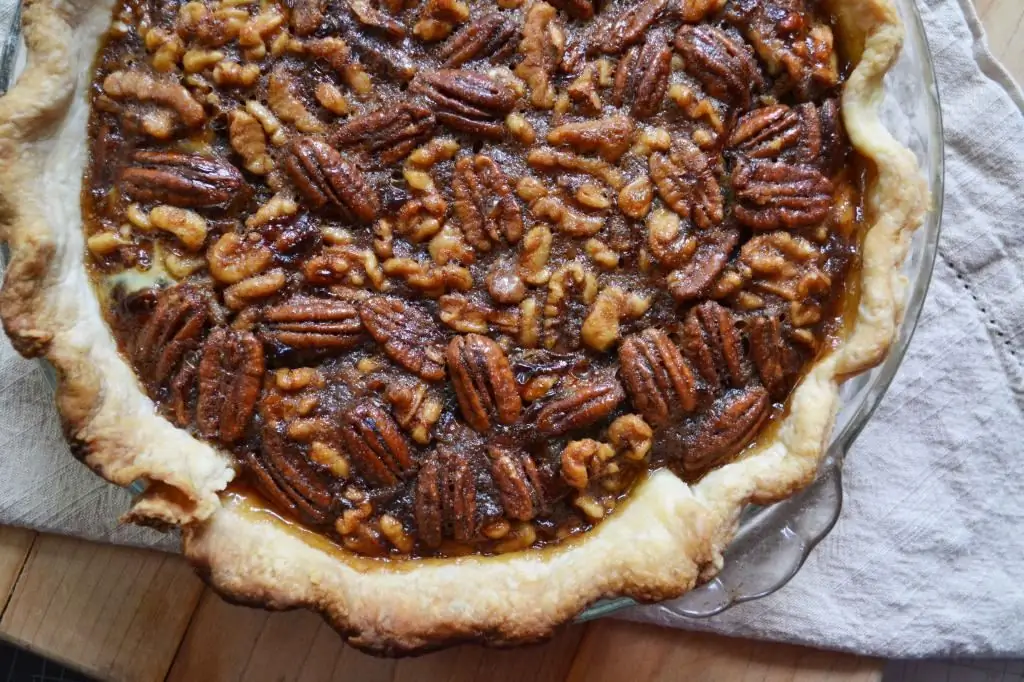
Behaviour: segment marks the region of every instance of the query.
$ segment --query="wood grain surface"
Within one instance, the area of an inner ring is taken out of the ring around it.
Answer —
[[[600,682],[607,681],[654,682],[683,679],[693,682],[875,682],[881,678],[881,660],[782,645],[732,639],[609,620],[567,627],[546,644],[503,652],[467,645],[414,659],[386,660],[369,657],[345,645],[319,618],[308,612],[271,613],[229,605],[206,589],[179,557],[148,551],[93,544],[75,539],[41,535],[19,529],[0,527],[0,636],[103,679],[119,682],[329,682],[517,680]],[[1018,80],[1024,80],[1024,0],[976,0],[977,9],[986,27],[991,48]]]

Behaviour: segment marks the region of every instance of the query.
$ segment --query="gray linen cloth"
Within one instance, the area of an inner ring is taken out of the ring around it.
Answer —
[[[845,507],[838,525],[788,586],[771,597],[742,605],[709,620],[692,620],[673,614],[670,605],[632,609],[626,617],[680,627],[702,628],[728,634],[774,639],[893,657],[952,655],[1024,656],[1024,390],[1021,334],[1024,329],[1024,230],[1018,229],[1024,201],[1024,98],[987,49],[976,15],[966,0],[919,0],[936,62],[946,127],[947,171],[944,228],[934,279],[914,342],[890,391],[845,463]],[[129,505],[129,493],[101,481],[72,459],[63,442],[48,385],[40,365],[19,358],[2,338],[0,354],[0,522],[100,540],[172,548],[174,540],[143,529],[118,527],[117,518]],[[12,6],[13,0],[0,0],[0,15]]]

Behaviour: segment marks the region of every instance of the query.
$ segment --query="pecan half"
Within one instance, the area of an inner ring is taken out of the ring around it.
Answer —
[[[746,383],[748,376],[742,339],[737,329],[731,311],[714,301],[705,301],[688,312],[683,329],[684,339],[683,348],[687,358],[707,382],[716,389],[724,385],[738,387]]]
[[[382,345],[386,354],[399,364],[427,380],[437,381],[445,377],[445,349],[441,342],[441,332],[434,320],[424,312],[400,299],[379,296],[366,299],[359,308],[360,317],[366,329],[377,342]]]
[[[141,376],[153,385],[161,385],[169,380],[186,354],[200,347],[203,334],[211,319],[211,309],[208,294],[200,288],[187,284],[168,288],[158,293],[155,307],[136,337],[132,355]]]
[[[335,352],[351,349],[362,341],[362,326],[357,308],[349,302],[298,295],[282,303],[263,309],[259,334],[262,341],[271,348],[274,354],[284,354],[294,351]]]
[[[503,135],[504,129],[503,119],[515,106],[516,94],[510,86],[485,74],[473,71],[453,69],[443,69],[438,71],[422,72],[410,84],[410,91],[424,96],[434,104],[436,120],[449,127],[464,132],[497,139]]]
[[[547,403],[537,415],[536,424],[539,432],[548,436],[557,436],[592,425],[610,415],[625,396],[622,386],[612,377],[604,377],[572,385],[564,395]]]
[[[739,231],[734,229],[715,229],[702,232],[699,236],[697,247],[688,261],[671,272],[667,279],[667,285],[672,296],[677,302],[686,302],[704,295],[727,266],[729,259],[739,240]]]
[[[683,25],[676,34],[674,45],[684,58],[686,71],[703,85],[705,91],[713,97],[738,106],[745,110],[750,108],[754,92],[764,89],[765,83],[754,57],[742,39],[714,26],[706,25]]]
[[[783,337],[781,320],[776,316],[757,316],[748,323],[747,334],[751,356],[761,382],[775,401],[781,401],[785,399],[799,373],[802,363],[802,358],[792,343]]]
[[[739,391],[730,391],[714,403],[705,419],[700,423],[690,444],[683,452],[682,467],[684,475],[691,480],[719,462],[739,452],[758,432],[771,411],[771,404],[767,391],[758,385]]]
[[[755,230],[791,229],[813,226],[824,220],[831,210],[833,202],[833,186],[830,180],[815,168],[778,162],[762,161],[738,164],[732,178],[732,185],[737,199],[734,214],[738,221]]]
[[[630,46],[640,42],[646,34],[649,27],[658,19],[668,6],[668,0],[645,0],[640,3],[629,5],[617,15],[609,17],[595,34],[597,38],[595,47],[602,52],[610,54],[618,53]]]
[[[331,477],[321,472],[309,461],[299,453],[294,445],[288,443],[280,431],[281,426],[268,424],[262,430],[262,444],[259,452],[246,451],[243,456],[258,490],[275,505],[290,512],[301,521],[313,525],[323,525],[331,519],[334,496],[331,489]]]
[[[804,132],[802,161],[815,166],[830,174],[839,168],[845,155],[844,142],[844,133],[838,101],[833,98],[822,102],[819,107],[809,103],[802,104],[797,109],[801,118]]]
[[[454,337],[447,347],[447,362],[451,379],[461,411],[468,424],[477,431],[485,432],[491,428],[492,420],[504,424],[512,424],[518,419],[522,405],[515,379],[507,358],[499,345],[490,338],[476,334]]]
[[[740,118],[728,141],[728,146],[751,158],[778,158],[786,151],[798,146],[803,136],[801,116],[794,110],[785,105],[779,104],[753,110]]]
[[[447,447],[441,447],[425,459],[420,469],[415,492],[414,513],[419,537],[429,548],[437,548],[447,536],[459,542],[467,542],[475,537],[478,529],[477,514],[477,494],[473,468],[469,457],[466,453]]]
[[[634,406],[653,427],[666,425],[670,420],[684,412],[692,412],[697,406],[697,395],[694,378],[691,369],[678,348],[664,331],[649,327],[639,334],[628,337],[619,347],[619,357],[622,377]]]
[[[201,435],[208,438],[216,438],[225,443],[234,443],[244,435],[260,395],[265,365],[262,345],[252,333],[219,328],[210,334],[204,345],[198,372],[198,394],[196,412],[196,421]]]
[[[535,463],[529,455],[522,452],[515,452],[502,448],[493,446],[488,449],[488,454],[491,460],[491,474],[499,493],[506,516],[512,519],[525,521],[534,518],[544,509],[543,481]]]
[[[670,154],[658,153],[652,155],[649,160],[650,173],[660,196],[666,205],[682,217],[692,220],[697,227],[706,229],[721,222],[724,216],[724,201],[721,189],[715,175],[715,170],[707,155],[685,137],[679,137],[675,142]]]
[[[523,223],[520,209],[505,175],[490,157],[482,154],[474,157],[465,156],[456,161],[452,184],[455,200],[452,208],[467,242],[480,251],[489,251],[492,245],[504,239],[511,244],[517,243],[522,237]]]
[[[373,222],[380,209],[379,198],[364,176],[355,166],[344,159],[338,151],[324,143],[309,137],[297,137],[290,143],[284,165],[285,170],[298,191],[310,206],[315,209],[329,207],[339,212],[347,219],[362,222]]]
[[[363,152],[365,164],[378,163],[382,166],[387,166],[404,158],[416,147],[430,138],[436,128],[436,121],[432,113],[427,107],[409,102],[401,102],[351,118],[331,135],[332,145],[339,149],[355,149]]]
[[[341,419],[341,436],[346,445],[352,463],[363,477],[378,485],[394,485],[412,471],[415,465],[407,441],[388,412],[372,400],[363,399],[345,411]]]
[[[657,32],[651,32],[642,47],[638,46],[631,47],[618,64],[613,87],[613,101],[616,106],[629,105],[633,116],[641,119],[650,117],[660,110],[662,101],[667,90],[671,69],[672,52],[664,35]]]
[[[512,55],[516,48],[516,41],[519,31],[514,21],[508,16],[499,11],[494,11],[482,15],[465,25],[446,42],[440,51],[439,56],[445,68],[457,68],[468,62],[480,59],[486,59],[496,64]]]
[[[831,99],[818,106],[812,103],[802,104],[792,109],[784,105],[773,105],[751,111],[740,118],[729,139],[728,146],[751,159],[778,159],[796,163],[806,163],[827,171],[833,170],[842,158],[842,128],[837,100]]]
[[[228,205],[246,192],[247,185],[241,173],[232,165],[219,157],[173,152],[137,151],[133,156],[133,164],[122,171],[120,186],[123,192],[133,200],[143,202],[155,202],[185,208],[219,207]]]

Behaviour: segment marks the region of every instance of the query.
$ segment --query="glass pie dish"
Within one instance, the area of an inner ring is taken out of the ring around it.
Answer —
[[[932,222],[918,232],[907,268],[909,299],[906,303],[904,322],[895,348],[887,361],[875,370],[846,385],[842,393],[844,406],[838,417],[837,432],[832,449],[816,483],[801,495],[782,504],[765,509],[751,509],[746,512],[740,532],[727,556],[726,569],[720,577],[675,604],[690,615],[708,615],[726,608],[729,604],[765,594],[784,584],[800,565],[810,548],[828,531],[838,514],[840,501],[839,468],[843,454],[880,399],[899,362],[920,308],[931,267],[937,233],[937,211]],[[903,7],[909,33],[906,52],[891,78],[886,119],[897,138],[912,148],[932,178],[930,188],[934,197],[942,196],[938,181],[941,156],[938,116],[927,52],[912,8]],[[602,604],[588,611],[583,617],[592,617],[629,603],[626,599]]]
[[[927,294],[937,250],[942,212],[944,172],[944,144],[939,95],[929,46],[921,18],[913,0],[896,0],[906,33],[902,54],[887,76],[880,118],[895,138],[913,152],[926,178],[931,198],[930,210],[920,228],[916,231],[903,269],[906,279],[903,320],[889,354],[882,364],[845,382],[840,389],[841,406],[837,414],[831,444],[815,481],[799,494],[769,507],[749,506],[741,518],[738,532],[724,555],[724,568],[716,577],[679,598],[657,606],[677,616],[698,618],[714,616],[737,604],[770,595],[785,586],[794,577],[817,544],[833,529],[842,508],[842,467],[847,454],[887,392],[910,343]],[[636,604],[632,599],[623,598],[598,602],[577,617],[581,621],[599,618]]]

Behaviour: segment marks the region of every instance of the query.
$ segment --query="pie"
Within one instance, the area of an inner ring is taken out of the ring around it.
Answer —
[[[228,599],[275,609],[306,607],[319,611],[353,644],[380,653],[403,653],[470,639],[502,645],[537,640],[599,598],[622,595],[647,602],[676,596],[715,575],[744,505],[781,500],[811,482],[830,435],[840,381],[882,360],[903,310],[902,261],[924,210],[925,190],[913,156],[884,131],[875,113],[882,78],[898,54],[903,32],[889,0],[193,0],[186,2],[34,0],[23,5],[28,69],[0,106],[0,192],[12,257],[0,302],[5,328],[20,353],[49,359],[59,374],[57,401],[74,455],[115,484],[146,483],[126,519],[182,531],[184,553],[206,580]]]

